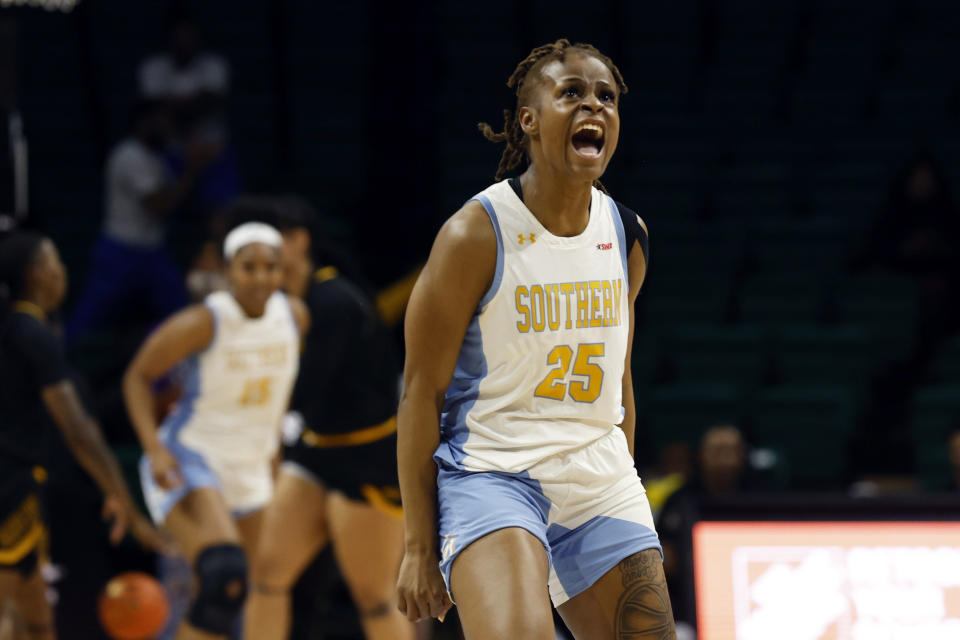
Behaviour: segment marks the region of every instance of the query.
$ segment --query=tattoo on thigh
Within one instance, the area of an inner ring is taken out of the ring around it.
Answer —
[[[655,548],[643,551],[623,560],[619,565],[624,590],[619,600],[615,614],[616,640],[675,640],[676,636],[671,605],[662,571],[659,553]]]

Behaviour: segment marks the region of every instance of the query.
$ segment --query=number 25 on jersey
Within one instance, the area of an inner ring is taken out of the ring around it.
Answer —
[[[261,406],[267,404],[270,399],[273,379],[269,377],[248,380],[244,386],[239,402],[243,406]]]
[[[534,396],[561,401],[568,395],[577,402],[591,403],[597,400],[601,391],[604,372],[600,365],[591,360],[604,356],[604,343],[591,343],[578,345],[575,358],[572,347],[565,345],[556,345],[547,356],[547,364],[553,367],[537,387]],[[572,379],[566,383],[567,373],[573,361],[572,376],[586,379]]]

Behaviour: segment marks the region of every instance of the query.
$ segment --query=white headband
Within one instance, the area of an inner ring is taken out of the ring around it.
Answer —
[[[282,244],[282,236],[275,228],[267,224],[258,222],[250,222],[241,225],[232,230],[225,238],[223,248],[224,257],[228,260],[232,259],[241,248],[253,243],[261,243],[276,248],[280,248]]]

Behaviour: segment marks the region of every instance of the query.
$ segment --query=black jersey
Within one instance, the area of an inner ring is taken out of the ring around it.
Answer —
[[[345,433],[383,423],[396,413],[398,398],[399,363],[391,335],[379,319],[372,303],[361,290],[330,267],[324,267],[316,272],[305,299],[311,314],[311,327],[305,343],[300,370],[291,403],[292,408],[302,414],[306,428],[318,433]]]
[[[29,312],[15,311],[0,322],[0,472],[17,468],[24,469],[43,463],[50,420],[40,394],[43,388],[67,379],[67,368],[62,342],[41,318]]]

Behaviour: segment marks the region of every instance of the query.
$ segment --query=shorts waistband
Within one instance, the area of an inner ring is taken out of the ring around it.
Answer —
[[[304,428],[301,438],[309,447],[326,448],[363,445],[388,437],[397,431],[397,419],[395,415],[387,420],[377,425],[345,433],[331,434],[323,434]]]

